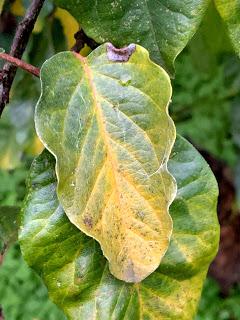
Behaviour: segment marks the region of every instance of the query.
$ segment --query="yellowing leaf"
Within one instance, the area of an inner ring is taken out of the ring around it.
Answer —
[[[63,9],[59,8],[57,8],[57,9],[55,12],[55,17],[57,18],[61,21],[63,28],[65,36],[66,36],[68,47],[70,49],[72,48],[75,42],[74,34],[79,30],[79,25],[78,23],[69,12]]]
[[[1,14],[3,7],[4,4],[4,0],[0,0],[0,14]]]
[[[14,15],[19,16],[23,16],[25,12],[25,9],[23,5],[22,0],[15,0],[11,7],[11,11]]]
[[[43,151],[44,147],[42,143],[38,137],[39,136],[35,135],[32,140],[28,148],[26,149],[26,153],[31,155],[34,156],[39,154]]]
[[[83,234],[70,222],[60,204],[56,192],[55,158],[46,150],[33,162],[27,183],[27,192],[22,213],[19,239],[23,255],[28,264],[40,275],[48,288],[50,297],[65,313],[69,320],[88,320],[92,319],[113,320],[188,320],[194,319],[203,283],[210,263],[217,252],[219,239],[219,227],[216,210],[218,192],[217,183],[208,165],[195,148],[182,137],[178,136],[171,154],[169,162],[169,170],[176,178],[178,189],[177,195],[170,208],[170,213],[173,220],[173,232],[168,250],[157,270],[139,284],[128,284],[115,278],[109,273],[108,264],[96,242]]]
[[[81,49],[80,54],[85,57],[91,52],[91,48],[89,47],[85,44],[85,46]]]
[[[139,282],[155,270],[159,265],[168,248],[172,230],[172,222],[169,212],[169,206],[176,195],[176,182],[167,170],[167,163],[175,138],[175,128],[167,109],[171,95],[171,86],[169,77],[163,69],[149,60],[148,52],[140,46],[131,45],[123,50],[116,50],[109,43],[99,47],[86,58],[71,52],[65,52],[55,55],[44,64],[41,71],[42,94],[36,109],[35,119],[37,132],[44,144],[55,156],[57,161],[58,197],[72,223],[88,235],[98,240],[110,264],[110,270],[117,278],[130,282]]]

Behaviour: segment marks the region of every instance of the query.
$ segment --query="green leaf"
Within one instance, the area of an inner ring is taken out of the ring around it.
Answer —
[[[76,19],[89,37],[93,38],[96,42],[101,43],[108,41],[112,42],[116,47],[122,47],[132,42],[140,44],[150,51],[150,55],[153,60],[164,67],[173,75],[174,69],[173,65],[176,57],[183,49],[196,31],[208,4],[208,0],[195,0],[191,1],[185,0],[180,1],[172,0],[146,0],[142,1],[136,0],[103,0],[99,1],[95,0],[84,0],[80,1],[74,0],[55,0],[55,3],[61,7],[68,10]]]
[[[32,137],[34,133],[33,128],[33,105],[32,101],[27,101],[15,100],[4,113],[2,119],[0,129],[0,169],[10,170],[15,168],[19,166],[21,162],[21,158],[25,149],[28,147],[30,142],[32,142]]]
[[[19,166],[20,166],[22,157],[33,144],[33,141],[37,139],[34,126],[34,106],[39,95],[36,83],[32,76],[27,74],[22,74],[16,79],[12,94],[11,100],[8,108],[5,108],[1,119],[0,132],[0,168],[6,170],[12,170]],[[21,90],[16,90],[20,88],[21,86]]]
[[[1,262],[1,255],[3,255],[8,247],[17,240],[18,229],[17,218],[19,212],[19,208],[18,207],[10,206],[0,206],[0,264]]]
[[[213,2],[210,2],[210,4],[200,26],[197,31],[192,40],[190,41],[189,46],[191,57],[194,63],[199,70],[205,73],[215,74],[218,65],[219,55],[228,52],[232,52],[232,47],[223,22],[217,11]]]
[[[156,319],[164,319],[187,320],[192,319],[195,313],[202,286],[209,264],[215,255],[217,250],[219,237],[219,227],[216,214],[216,206],[218,191],[215,179],[209,167],[193,146],[184,139],[178,136],[169,162],[171,173],[177,178],[178,190],[177,196],[170,208],[174,227],[170,246],[159,268],[147,278],[139,284],[129,284],[116,279],[110,274],[107,261],[103,256],[100,248],[97,242],[86,236],[71,224],[59,203],[56,193],[55,161],[53,156],[45,150],[33,163],[28,182],[28,192],[23,210],[20,238],[21,249],[25,259],[43,278],[48,288],[50,297],[65,313],[71,320],[88,319],[127,319],[131,320]]]
[[[240,4],[240,0],[214,0],[215,2],[216,7],[220,15],[225,23],[228,30],[229,36],[232,41],[232,43],[238,55],[240,56]]]
[[[60,53],[46,62],[41,70],[42,94],[36,109],[36,128],[42,141],[57,159],[58,197],[70,220],[82,231],[99,241],[104,253],[110,263],[110,270],[117,278],[130,282],[139,282],[157,268],[168,247],[172,229],[172,221],[167,210],[176,193],[176,183],[167,170],[167,163],[175,137],[175,127],[168,113],[167,108],[171,95],[170,79],[164,70],[149,60],[148,52],[140,46],[130,46],[124,55],[109,44],[104,44],[86,58],[71,52]],[[114,60],[127,59],[131,56],[128,62],[121,63]]]
[[[4,1],[6,0],[0,0],[0,13],[1,15],[2,11],[4,5]]]

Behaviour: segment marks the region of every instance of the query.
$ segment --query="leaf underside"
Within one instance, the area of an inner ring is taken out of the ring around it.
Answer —
[[[169,163],[170,172],[176,177],[178,188],[177,196],[170,208],[170,213],[173,220],[174,227],[170,245],[158,269],[139,284],[131,284],[118,280],[111,275],[108,263],[102,254],[100,247],[97,242],[78,230],[68,219],[59,203],[56,193],[55,158],[46,150],[33,162],[28,181],[28,193],[22,215],[22,223],[19,237],[22,251],[25,259],[43,278],[48,288],[50,297],[65,313],[70,320],[88,319],[145,320],[160,319],[188,320],[193,318],[195,313],[202,286],[209,264],[215,255],[217,250],[219,237],[219,227],[216,214],[216,206],[218,191],[215,179],[208,165],[190,143],[178,136],[171,155]]]
[[[74,0],[55,0],[56,4],[70,12],[75,17],[89,37],[93,38],[96,42],[101,43],[108,41],[112,42],[116,47],[122,47],[132,42],[140,44],[149,50],[151,58],[156,62],[168,70],[170,74],[174,74],[174,69],[173,64],[176,57],[183,49],[194,34],[203,16],[208,4],[208,0],[195,0],[191,1],[185,0],[178,1],[174,0],[115,0],[84,0],[80,1]]]
[[[175,128],[167,110],[171,94],[170,79],[164,70],[149,60],[148,52],[140,46],[131,45],[123,52],[116,51],[110,43],[99,47],[86,58],[71,52],[60,53],[48,60],[43,66],[41,72],[42,94],[36,109],[35,123],[38,134],[45,145],[57,159],[58,197],[68,217],[81,231],[97,240],[101,245],[104,254],[110,262],[110,271],[119,279],[128,282],[140,282],[157,268],[168,247],[172,230],[172,222],[168,209],[176,193],[176,182],[167,169],[167,163],[175,137]]]

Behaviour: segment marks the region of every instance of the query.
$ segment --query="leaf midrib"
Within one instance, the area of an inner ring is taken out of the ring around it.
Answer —
[[[100,130],[101,131],[105,146],[107,147],[107,157],[106,157],[109,161],[111,165],[113,173],[113,177],[115,186],[115,195],[117,196],[117,200],[119,204],[121,204],[117,181],[116,173],[117,171],[117,166],[116,161],[114,158],[112,149],[108,140],[108,137],[107,132],[104,126],[104,117],[103,115],[97,99],[97,95],[98,95],[94,84],[93,81],[92,73],[88,64],[87,59],[83,57],[79,54],[74,53],[74,54],[79,61],[80,61],[90,87],[92,90],[92,96],[94,104],[95,113],[97,117],[97,120],[99,124]]]

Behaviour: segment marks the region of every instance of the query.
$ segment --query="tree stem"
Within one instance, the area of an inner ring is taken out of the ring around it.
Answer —
[[[28,72],[38,77],[40,76],[40,69],[36,67],[21,60],[11,56],[11,55],[4,53],[0,53],[0,59],[3,59],[16,66],[17,67],[19,67]]]
[[[33,29],[36,21],[45,0],[32,0],[31,4],[26,13],[23,19],[19,24],[16,31],[11,48],[10,52],[10,56],[21,59],[26,47]],[[9,62],[6,62],[1,72],[0,95],[0,115],[1,115],[6,105],[9,101],[9,97],[10,91],[17,69],[16,65]]]

